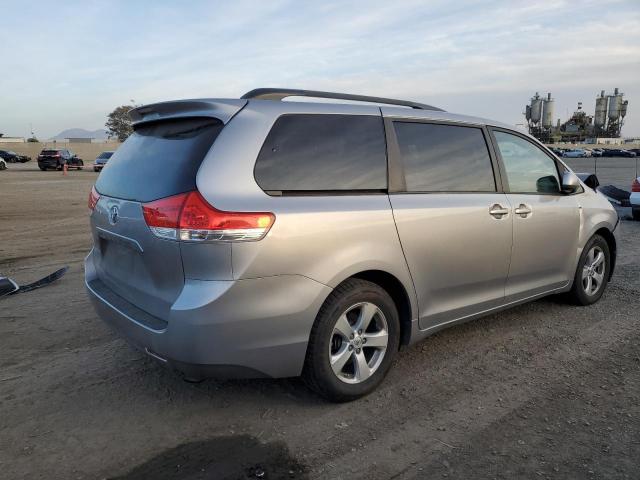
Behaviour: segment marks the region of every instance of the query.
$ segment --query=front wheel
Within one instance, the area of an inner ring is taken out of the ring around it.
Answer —
[[[381,383],[389,369],[399,346],[400,326],[398,314],[395,304],[387,292],[376,284],[361,279],[351,279],[344,282],[334,290],[324,303],[315,321],[310,337],[303,375],[306,382],[311,388],[326,398],[333,401],[350,401],[370,393]]]
[[[593,304],[599,300],[603,294],[609,279],[610,267],[610,252],[609,247],[605,239],[599,235],[595,235],[587,243],[581,255],[576,271],[572,288],[569,294],[570,300],[575,304],[584,306]]]

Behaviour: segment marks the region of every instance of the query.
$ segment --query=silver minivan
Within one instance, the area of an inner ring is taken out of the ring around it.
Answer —
[[[288,89],[257,89],[238,99],[206,99],[165,102],[134,108],[130,113],[135,130],[105,166],[88,198],[94,246],[85,261],[86,289],[100,317],[138,348],[192,380],[210,377],[285,377],[302,375],[313,389],[335,402],[355,399],[373,390],[385,377],[400,346],[410,344],[446,327],[551,294],[563,293],[575,303],[588,306],[601,298],[615,266],[617,214],[606,199],[532,137],[493,121],[449,113],[427,105],[391,99]],[[316,97],[325,101],[285,101],[290,97]]]

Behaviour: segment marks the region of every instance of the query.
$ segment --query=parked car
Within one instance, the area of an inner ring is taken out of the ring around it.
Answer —
[[[635,220],[640,220],[640,176],[632,182],[631,189],[630,202],[632,209],[632,215]]]
[[[636,157],[640,156],[640,148],[636,148],[632,149],[627,150],[636,154]]]
[[[2,158],[0,158],[0,170],[5,170],[7,169],[7,165],[5,160]]]
[[[104,151],[95,159],[94,166],[94,171],[98,172],[101,171],[113,154],[115,152],[111,151]]]
[[[592,149],[591,150],[591,156],[594,157],[602,157],[603,150],[598,148],[594,148]]]
[[[43,149],[37,159],[39,168],[42,170],[53,169],[62,170],[64,165],[66,164],[68,168],[75,168],[79,170],[83,169],[83,160],[78,157],[71,150],[65,149]]]
[[[629,150],[619,149],[610,149],[606,150],[606,154],[603,156],[614,157],[636,157],[636,156],[635,152]]]
[[[9,150],[0,150],[0,157],[8,163],[25,163],[31,160],[31,158],[25,155],[20,155],[13,151]]]
[[[617,214],[607,199],[584,182],[534,138],[499,122],[443,112],[435,107],[407,101],[298,90],[257,89],[238,99],[184,100],[147,105],[130,111],[134,132],[113,155],[88,196],[94,246],[84,262],[87,292],[100,317],[147,355],[195,380],[211,376],[284,377],[302,375],[314,390],[334,401],[351,400],[373,391],[389,370],[400,345],[412,344],[441,329],[547,295],[565,292],[578,305],[589,305],[601,298],[615,266]],[[336,103],[280,101],[289,96],[335,99]]]
[[[563,157],[570,158],[580,158],[587,157],[586,151],[581,149],[574,149],[572,150],[568,150],[563,153]]]

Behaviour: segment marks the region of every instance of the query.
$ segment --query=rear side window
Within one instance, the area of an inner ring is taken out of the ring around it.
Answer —
[[[411,122],[394,122],[395,129],[405,173],[406,189],[410,192],[495,192],[496,188],[490,155],[481,128]]]
[[[556,194],[560,193],[560,182],[555,161],[539,148],[528,141],[516,135],[498,131],[493,131],[495,136],[505,169],[510,192],[517,193],[529,193]]]
[[[108,164],[99,176],[95,189],[101,194],[118,198],[145,202],[196,189],[196,174],[206,154],[223,127],[222,121],[211,118],[192,118],[160,122],[141,126],[125,141],[111,157]]]
[[[310,115],[296,114],[281,116],[275,123],[267,137],[256,162],[254,174],[258,185],[265,191],[324,191],[383,190],[387,188],[386,146],[382,118],[377,116],[339,115]]]

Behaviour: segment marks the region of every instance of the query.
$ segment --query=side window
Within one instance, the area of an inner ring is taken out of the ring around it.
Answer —
[[[410,122],[393,122],[404,168],[407,192],[496,192],[496,187],[491,160],[484,136],[480,128],[437,124]]]
[[[538,147],[526,140],[516,135],[498,131],[494,131],[494,133],[506,172],[510,192],[517,193],[531,193],[554,194],[560,192],[560,184],[556,163]]]
[[[350,190],[382,190],[387,188],[386,146],[382,118],[378,116],[305,114],[282,115],[276,122],[267,137],[256,162],[254,173],[257,183],[264,191],[327,191]]]

